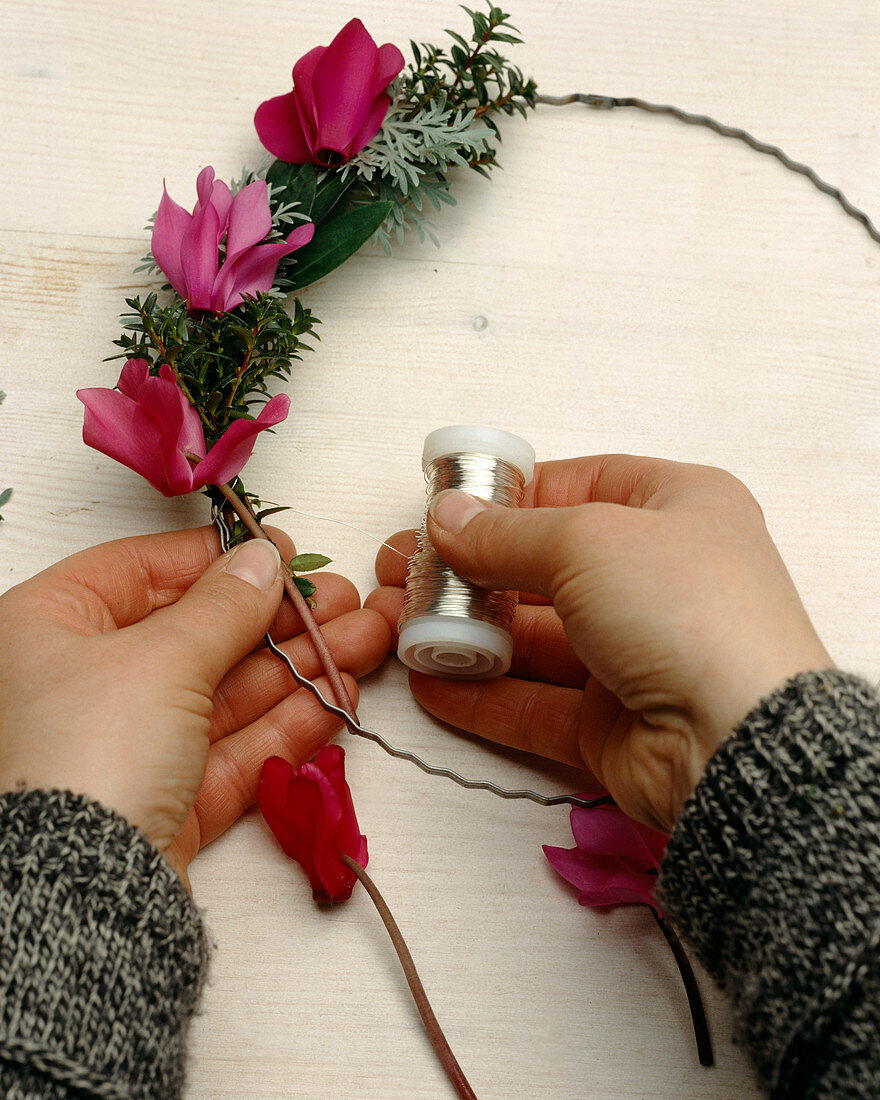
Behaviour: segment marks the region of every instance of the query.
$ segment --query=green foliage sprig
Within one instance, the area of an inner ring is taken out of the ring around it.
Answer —
[[[191,312],[176,294],[169,305],[155,292],[125,300],[130,311],[121,317],[123,334],[114,342],[125,358],[145,358],[153,375],[167,362],[202,422],[207,446],[211,447],[235,419],[252,418],[251,407],[268,400],[270,379],[287,379],[293,360],[299,360],[320,321],[296,297],[285,303],[284,297],[322,280],[372,237],[390,254],[392,236],[401,242],[409,228],[439,244],[424,212],[456,202],[450,193],[450,171],[468,167],[487,175],[496,164],[496,144],[501,138],[492,115],[522,113],[535,105],[536,85],[503,57],[495,46],[519,44],[521,39],[504,11],[490,4],[484,13],[464,8],[473,22],[469,39],[451,30],[449,48],[411,42],[413,61],[388,90],[393,102],[376,137],[352,160],[338,168],[327,170],[275,160],[244,171],[230,186],[234,194],[256,179],[266,180],[272,224],[269,240],[281,240],[306,220],[315,225],[312,241],[280,260],[271,291],[246,300],[227,313]],[[150,253],[137,270],[160,273]],[[225,259],[225,245],[220,243],[219,262]]]
[[[439,243],[424,213],[428,204],[436,210],[456,202],[450,192],[449,169],[465,165],[486,176],[497,163],[497,143],[502,139],[493,115],[518,113],[524,116],[536,104],[537,86],[493,47],[492,43],[518,44],[522,41],[508,14],[491,4],[486,14],[462,6],[473,22],[470,40],[447,28],[452,43],[448,50],[431,44],[410,42],[414,62],[402,73],[392,90],[393,103],[376,138],[342,169],[341,178],[358,177],[351,194],[352,202],[387,201],[392,207],[376,233],[376,240],[390,255],[392,233],[400,244],[409,228],[415,228],[421,239],[427,238]]]
[[[313,334],[318,320],[295,298],[291,313],[277,294],[261,294],[226,314],[189,313],[185,302],[178,300],[170,305],[161,305],[155,292],[142,300],[138,297],[125,300],[132,312],[121,317],[124,334],[113,342],[123,350],[121,357],[146,359],[155,372],[165,362],[176,372],[179,385],[201,417],[208,447],[237,419],[250,416],[250,404],[268,398],[268,379],[289,377],[292,361],[301,358],[301,350],[311,350],[301,337]]]

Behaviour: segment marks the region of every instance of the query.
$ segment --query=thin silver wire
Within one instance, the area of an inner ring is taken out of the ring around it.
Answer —
[[[468,583],[451,570],[433,548],[424,521],[417,537],[417,548],[408,566],[404,606],[400,621],[401,628],[410,620],[425,615],[439,615],[485,622],[509,632],[517,602],[517,593],[482,589]],[[426,465],[424,472],[428,507],[435,496],[448,489],[458,489],[507,507],[517,507],[522,497],[525,481],[520,469],[493,456],[477,453],[459,453],[441,456]]]
[[[620,107],[632,107],[649,113],[669,115],[686,124],[708,128],[722,136],[741,141],[757,152],[773,156],[789,170],[806,177],[820,191],[836,200],[848,216],[862,224],[872,239],[880,244],[880,233],[866,213],[851,204],[842,191],[825,181],[809,166],[794,160],[777,146],[760,141],[744,129],[725,125],[710,116],[690,113],[674,106],[657,104],[635,97],[616,97],[594,94],[574,93],[564,96],[537,95],[536,102],[556,106],[578,102],[594,108],[609,109]]]
[[[572,795],[543,796],[529,789],[507,789],[490,781],[469,779],[450,769],[429,764],[415,753],[394,747],[379,733],[361,725],[344,710],[328,700],[313,682],[300,673],[288,655],[266,633],[265,640],[268,648],[287,668],[297,684],[311,692],[326,710],[342,719],[351,733],[376,743],[390,756],[412,763],[428,774],[449,779],[465,788],[483,790],[505,799],[528,800],[547,807],[565,804],[580,808],[592,808],[597,806],[611,804],[613,800],[608,795],[587,799]],[[212,519],[220,534],[221,549],[225,552],[230,547],[232,534],[221,507],[212,507]]]

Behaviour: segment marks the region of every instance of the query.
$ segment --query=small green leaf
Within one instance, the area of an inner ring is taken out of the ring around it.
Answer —
[[[296,252],[297,263],[291,272],[291,290],[297,290],[316,282],[340,265],[370,239],[391,211],[393,203],[389,202],[377,202],[353,208],[319,228],[311,242]]]
[[[11,497],[13,492],[12,488],[8,488],[0,492],[0,507],[4,506],[8,502]]]
[[[289,563],[290,569],[295,572],[308,572],[320,569],[331,563],[332,559],[320,554],[310,553],[305,553],[296,555]]]
[[[311,598],[316,590],[316,585],[307,578],[303,577],[295,576],[293,580],[296,586],[305,599],[310,603],[310,606],[314,607],[314,603]]]
[[[260,523],[267,517],[272,515],[289,509],[289,506],[283,506],[277,505],[257,512],[256,517],[257,521]]]

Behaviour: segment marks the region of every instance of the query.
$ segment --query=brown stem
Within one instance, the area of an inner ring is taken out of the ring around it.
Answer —
[[[338,705],[357,721],[356,712],[341,675],[327,643],[316,622],[308,603],[296,585],[290,572],[286,567],[283,571],[283,579],[285,591],[299,614],[320,659],[337,700]],[[235,513],[253,537],[273,541],[263,529],[246,504],[227,483],[217,486]]]
[[[678,936],[674,930],[657,911],[653,906],[649,906],[654,917],[669,945],[679,969],[687,996],[691,1013],[700,1064],[707,1067],[714,1065],[714,1060],[709,1029],[704,1007],[695,976],[688,957]]]
[[[231,406],[232,402],[239,386],[242,378],[248,367],[253,353],[254,344],[247,351],[243,361],[236,373],[235,379],[230,389],[226,404],[227,414]],[[258,329],[252,327],[251,334],[255,342]]]
[[[499,24],[493,21],[470,56],[468,57],[458,73],[455,80],[451,86],[453,89],[457,87],[461,81],[462,77],[471,67],[476,58],[491,38],[491,34]]]
[[[432,1009],[410,953],[403,936],[387,904],[373,881],[364,868],[344,853],[341,858],[362,883],[370,896],[387,930],[399,959],[416,1005],[436,1053],[447,1075],[461,1100],[477,1100],[476,1095],[467,1080],[449,1045]]]

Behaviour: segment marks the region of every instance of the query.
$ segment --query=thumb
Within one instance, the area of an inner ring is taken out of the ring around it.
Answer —
[[[154,613],[131,630],[152,636],[151,645],[169,659],[184,676],[189,673],[205,679],[213,690],[227,671],[253,648],[268,629],[278,610],[283,592],[280,555],[273,543],[263,539],[253,539],[229,551],[212,564],[178,601]]]
[[[511,509],[484,501],[458,490],[446,490],[432,500],[427,522],[428,534],[436,550],[448,565],[464,578],[484,588],[526,591],[553,598],[564,578],[567,566],[580,564],[589,549],[590,531],[595,529],[599,514],[614,506],[601,503],[555,508]]]

